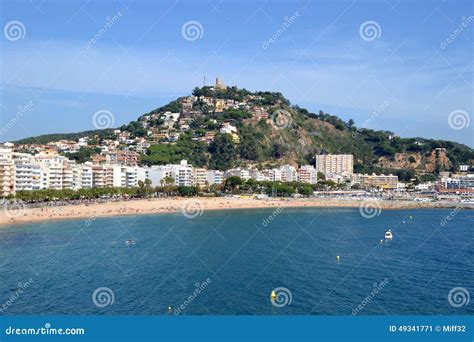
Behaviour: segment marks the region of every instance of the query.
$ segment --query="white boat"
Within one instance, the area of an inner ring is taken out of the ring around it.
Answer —
[[[126,245],[134,245],[135,243],[135,241],[131,239],[127,240],[125,242]]]
[[[390,229],[386,231],[385,234],[385,239],[389,240],[393,239],[393,235],[391,231],[391,229]]]

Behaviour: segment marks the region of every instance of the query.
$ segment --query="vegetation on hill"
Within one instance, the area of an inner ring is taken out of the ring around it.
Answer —
[[[260,167],[270,167],[286,163],[297,165],[314,164],[314,154],[334,153],[354,154],[355,172],[368,173],[395,173],[403,180],[410,180],[417,175],[429,179],[440,172],[457,170],[460,164],[472,164],[474,160],[474,150],[465,145],[449,141],[420,138],[402,138],[389,131],[378,131],[357,127],[352,119],[346,122],[338,117],[322,111],[316,114],[289,102],[281,93],[269,92],[253,92],[235,87],[216,90],[212,86],[193,89],[193,95],[216,99],[232,100],[240,103],[245,102],[249,105],[216,112],[214,106],[205,104],[202,100],[194,101],[192,108],[200,115],[194,114],[188,119],[189,129],[185,132],[180,132],[180,125],[177,121],[171,129],[181,133],[177,142],[154,139],[149,133],[150,128],[159,131],[170,128],[160,115],[166,112],[179,113],[183,111],[183,97],[143,115],[136,120],[119,128],[131,133],[131,138],[143,137],[153,144],[140,159],[144,164],[153,165],[176,163],[185,158],[193,165],[224,170],[235,166],[251,164]],[[113,129],[67,134],[46,135],[21,140],[17,143],[45,143],[62,139],[75,140],[84,136],[94,136],[97,142],[105,138],[113,138]],[[219,134],[219,128],[225,121],[237,127],[238,140],[228,134]],[[251,112],[254,107],[264,108],[270,117],[257,120]],[[284,111],[287,121],[282,128],[274,122],[276,111]],[[208,133],[214,134],[214,140],[209,144],[200,140]],[[70,157],[79,161],[87,159],[86,151]],[[144,126],[145,117],[153,118]]]

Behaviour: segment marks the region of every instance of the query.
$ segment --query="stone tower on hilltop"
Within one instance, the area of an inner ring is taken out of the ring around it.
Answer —
[[[215,89],[218,90],[226,90],[227,88],[227,86],[225,84],[221,83],[221,81],[219,77],[216,77]]]

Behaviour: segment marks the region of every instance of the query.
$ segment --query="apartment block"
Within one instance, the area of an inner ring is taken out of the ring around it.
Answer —
[[[311,165],[305,165],[303,166],[302,166],[298,169],[297,174],[298,181],[311,184],[316,184],[317,182],[317,172],[315,168]]]
[[[201,187],[205,187],[207,183],[208,184],[209,184],[207,180],[207,169],[203,168],[193,168],[193,185]]]
[[[328,178],[332,178],[336,176],[350,177],[353,173],[353,155],[349,154],[336,154],[334,155],[330,154],[325,155],[315,155],[316,165],[316,172],[322,172]]]
[[[4,197],[15,193],[16,189],[15,188],[15,167],[13,161],[13,157],[11,149],[0,149],[0,196]]]

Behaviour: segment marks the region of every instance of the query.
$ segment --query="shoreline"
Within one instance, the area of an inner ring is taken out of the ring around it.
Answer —
[[[207,197],[192,197],[188,198],[173,197],[169,198],[157,198],[86,204],[75,204],[60,206],[48,206],[36,208],[22,208],[14,210],[4,210],[0,216],[0,228],[8,225],[63,220],[74,220],[83,219],[91,221],[103,217],[181,213],[185,214],[189,217],[196,216],[206,211],[242,209],[291,208],[359,208],[363,205],[366,211],[378,210],[427,209],[434,208],[446,209],[453,208],[474,209],[474,207],[462,203],[442,202],[416,202],[412,201],[343,199],[326,198],[292,199],[276,199],[260,200],[248,198]],[[369,204],[364,206],[363,202]]]

